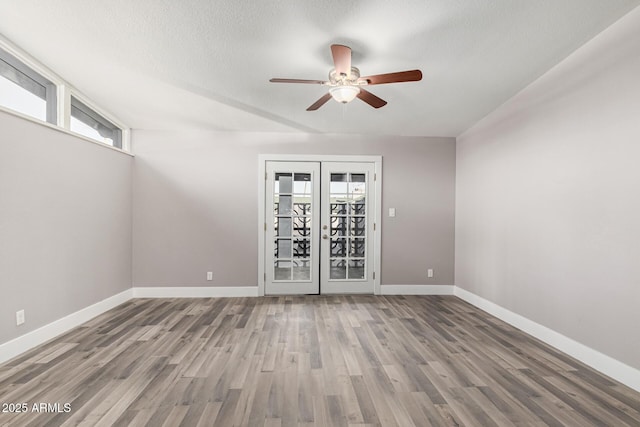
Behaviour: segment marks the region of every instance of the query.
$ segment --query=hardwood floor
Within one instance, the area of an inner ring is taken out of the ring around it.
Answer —
[[[375,426],[640,426],[640,394],[614,381],[454,297],[308,296],[288,297],[205,299],[135,299],[44,345],[0,366],[0,399],[3,404],[28,404],[28,413],[0,413],[0,424],[13,426],[110,425],[189,426]],[[59,404],[41,408],[45,412],[31,412],[38,403]]]

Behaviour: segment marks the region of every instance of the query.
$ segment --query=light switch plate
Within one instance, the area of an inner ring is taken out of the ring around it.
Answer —
[[[207,280],[210,281],[213,279],[213,272],[207,272]]]
[[[389,208],[389,217],[395,217],[396,215],[396,208]]]

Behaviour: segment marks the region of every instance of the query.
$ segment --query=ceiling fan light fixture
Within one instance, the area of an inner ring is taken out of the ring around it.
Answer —
[[[355,99],[360,92],[360,88],[356,86],[348,85],[340,85],[329,88],[329,92],[335,101],[342,103],[348,103]]]

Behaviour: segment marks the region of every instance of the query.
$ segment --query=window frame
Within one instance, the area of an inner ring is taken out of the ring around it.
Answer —
[[[114,137],[112,138],[113,144],[112,146],[116,148],[122,149],[123,145],[123,130],[95,109],[90,106],[85,102],[82,102],[76,94],[72,93],[70,95],[70,110],[69,108],[70,119],[73,117],[83,123],[90,126],[90,124],[73,115],[73,110],[76,109],[83,115],[97,123],[98,125],[109,129],[114,133]],[[69,128],[71,132],[79,134],[92,139],[91,137],[84,135]],[[109,145],[101,141],[97,141]],[[96,129],[99,134],[100,131]]]
[[[18,81],[19,79],[13,79],[0,72],[0,76],[9,80],[31,93],[43,99],[46,104],[46,122],[57,125],[58,110],[57,97],[57,85],[53,82],[29,66],[24,62],[0,46],[0,62],[5,63],[6,67],[12,69],[20,76],[24,79],[43,88],[45,92],[44,98],[39,94],[28,88],[24,81]],[[4,66],[0,63],[0,71]]]
[[[41,63],[15,45],[0,34],[0,59],[23,75],[40,85],[46,86],[46,121],[10,108],[0,105],[1,111],[62,131],[90,142],[131,155],[131,129],[111,114],[100,108],[82,93]],[[112,145],[70,130],[71,116],[71,97],[73,97],[114,129],[118,129],[120,134],[119,143]],[[25,89],[32,93],[29,89]]]

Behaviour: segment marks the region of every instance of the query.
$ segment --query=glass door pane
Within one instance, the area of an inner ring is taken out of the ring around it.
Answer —
[[[362,173],[330,173],[330,182],[329,186],[330,192],[331,215],[329,220],[331,224],[330,259],[330,279],[337,280],[363,279],[366,275],[366,261],[364,248],[366,244],[366,208],[366,175]]]

